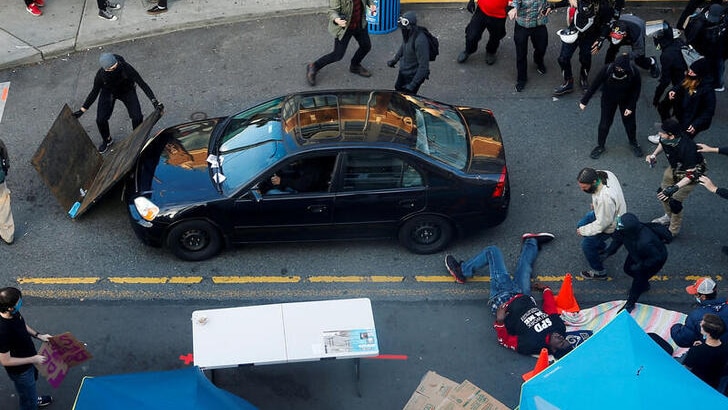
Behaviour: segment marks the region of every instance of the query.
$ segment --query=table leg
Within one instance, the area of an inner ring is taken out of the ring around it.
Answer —
[[[362,398],[362,395],[360,389],[360,358],[355,358],[354,363],[355,367],[356,387],[357,396]]]

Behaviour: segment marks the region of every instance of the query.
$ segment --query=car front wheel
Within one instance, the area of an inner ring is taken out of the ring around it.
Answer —
[[[180,259],[191,261],[199,261],[207,259],[215,255],[220,251],[222,242],[218,231],[213,225],[205,221],[196,220],[182,222],[176,225],[168,233],[166,243],[169,249]]]
[[[402,245],[412,252],[418,254],[429,254],[438,252],[442,250],[452,241],[453,229],[449,221],[444,218],[434,215],[421,215],[413,218],[404,223],[399,230],[399,240]]]

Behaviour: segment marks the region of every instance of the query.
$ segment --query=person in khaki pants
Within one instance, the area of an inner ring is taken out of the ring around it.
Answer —
[[[6,244],[12,244],[14,240],[14,230],[15,232],[14,222],[11,210],[10,196],[10,192],[5,181],[6,176],[8,172],[9,166],[8,152],[2,140],[0,140],[0,237]]]

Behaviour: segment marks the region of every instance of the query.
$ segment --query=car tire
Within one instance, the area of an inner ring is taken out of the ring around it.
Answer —
[[[211,258],[217,254],[221,249],[222,241],[219,232],[213,225],[208,222],[200,220],[189,220],[174,225],[169,232],[166,238],[166,245],[179,259],[190,261],[199,261]]]
[[[410,251],[417,254],[430,254],[438,252],[444,249],[451,242],[453,235],[453,228],[451,223],[445,218],[435,215],[421,215],[413,218],[407,221],[400,227],[398,237],[401,244]]]

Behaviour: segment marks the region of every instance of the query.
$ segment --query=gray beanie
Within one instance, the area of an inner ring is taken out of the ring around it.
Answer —
[[[99,58],[99,62],[101,67],[105,70],[109,69],[112,66],[117,63],[117,59],[116,58],[113,54],[109,53],[102,53]]]
[[[409,11],[405,13],[404,13],[402,17],[406,18],[409,22],[409,24],[416,25],[417,25],[417,19],[416,15],[414,11]]]

